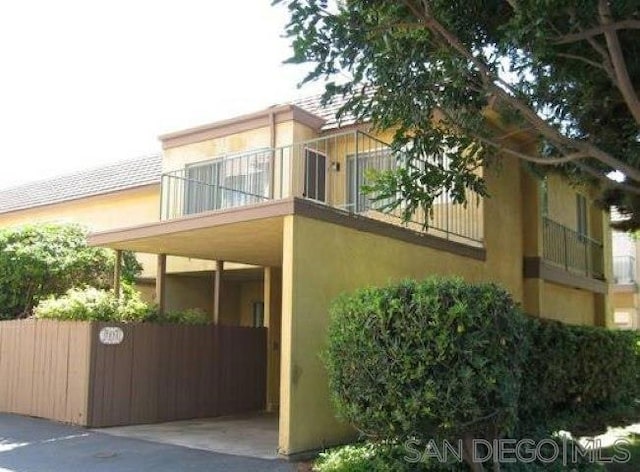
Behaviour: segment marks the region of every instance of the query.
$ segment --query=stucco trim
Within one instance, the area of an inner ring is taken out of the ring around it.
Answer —
[[[418,232],[389,223],[340,210],[307,200],[295,198],[294,203],[294,214],[354,229],[360,231],[367,232],[402,241],[431,248],[482,261],[486,260],[486,252],[484,248],[476,247],[444,239],[431,235]]]
[[[219,121],[205,125],[166,134],[159,136],[163,149],[167,149],[231,135],[254,129],[267,128],[273,124],[277,124],[292,121],[298,122],[318,131],[326,121],[324,119],[292,104],[287,104],[268,108],[257,112],[236,117],[231,119]]]
[[[608,285],[606,281],[595,279],[570,272],[562,268],[553,265],[539,257],[525,257],[523,261],[523,274],[524,278],[537,278],[562,285],[581,289],[601,294],[608,294]]]

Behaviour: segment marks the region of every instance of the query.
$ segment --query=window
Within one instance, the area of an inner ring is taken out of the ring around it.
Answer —
[[[326,194],[326,156],[317,151],[307,148],[305,150],[305,161],[304,159],[305,169],[304,192],[303,197],[323,202],[326,201],[325,192]]]
[[[184,214],[194,214],[219,208],[219,190],[212,186],[219,181],[220,166],[216,162],[204,165],[191,165],[186,167],[186,178],[184,192],[185,197],[184,206]]]
[[[203,163],[191,164],[186,167],[186,180],[184,184],[184,214],[190,214],[224,208],[231,208],[264,201],[269,196],[270,180],[270,168],[271,156],[270,151],[257,151],[251,153],[221,158]]]
[[[577,231],[579,235],[584,236],[588,236],[588,224],[587,201],[583,195],[577,194],[576,197],[577,221]]]

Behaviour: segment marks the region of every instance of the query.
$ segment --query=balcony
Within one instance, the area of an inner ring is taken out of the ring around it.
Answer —
[[[563,268],[568,272],[599,280],[604,280],[604,266],[603,247],[602,243],[552,220],[544,216],[543,221],[543,256],[544,260],[556,266]]]
[[[162,174],[161,219],[167,220],[200,213],[234,208],[293,197],[308,199],[346,213],[363,216],[407,227],[412,230],[424,232],[426,222],[428,234],[474,246],[482,247],[483,235],[482,200],[469,193],[467,206],[455,204],[445,192],[436,199],[430,212],[417,211],[408,222],[402,222],[400,210],[389,213],[381,211],[382,202],[373,203],[361,190],[367,182],[371,171],[390,171],[398,165],[387,144],[363,132],[353,131],[297,143],[285,147],[259,149],[231,155],[218,156],[208,161],[188,164],[185,168]]]
[[[631,285],[636,283],[636,264],[635,257],[628,255],[623,256],[613,256],[613,267],[614,283],[620,285]]]

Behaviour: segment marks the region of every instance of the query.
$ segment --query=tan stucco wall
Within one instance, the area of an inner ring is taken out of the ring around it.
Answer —
[[[210,160],[226,155],[240,152],[263,149],[271,147],[271,127],[266,126],[229,135],[165,149],[163,155],[163,172],[167,172],[182,169],[188,164]],[[293,120],[276,124],[275,130],[276,146],[290,145],[293,141],[293,131],[294,127]]]
[[[632,309],[636,307],[637,299],[637,293],[632,291],[625,292],[612,292],[612,303],[616,309]]]
[[[548,205],[548,216],[553,220],[559,223],[575,230],[577,226],[576,190],[571,187],[559,176],[554,174],[547,177]]]
[[[36,223],[75,223],[83,225],[94,231],[100,231],[157,221],[159,214],[159,185],[148,186],[79,199],[55,204],[0,214],[0,227],[8,227]],[[143,277],[155,277],[156,267],[156,261],[155,256],[140,254],[137,259],[143,264]]]
[[[189,309],[200,309],[211,315],[213,308],[213,282],[211,274],[204,276],[166,275],[166,311],[179,311]]]
[[[243,326],[253,326],[253,304],[256,302],[264,302],[264,290],[262,281],[252,281],[250,282],[245,282],[241,283],[240,294],[240,305],[239,309],[240,313],[240,324]]]
[[[537,253],[539,240],[531,241],[525,238],[523,218],[539,211],[539,205],[524,205],[525,200],[539,197],[537,184],[526,177],[519,162],[506,158],[499,170],[489,172],[486,176],[491,197],[485,201],[485,237],[486,261],[477,260],[321,221],[298,216],[286,216],[284,228],[283,268],[281,409],[279,446],[282,453],[292,454],[341,442],[351,437],[352,431],[334,419],[330,403],[326,375],[318,354],[324,346],[329,304],[338,294],[368,285],[381,285],[407,277],[420,278],[433,274],[462,276],[469,281],[494,281],[509,290],[518,302],[522,302],[528,292],[528,304],[537,306],[536,310],[544,316],[578,324],[593,324],[603,297],[584,290],[565,287],[537,279],[523,279],[523,260],[525,240],[533,256]]]
[[[100,231],[120,227],[124,224],[134,225],[157,221],[159,213],[159,185],[151,185],[144,187],[84,198],[60,203],[0,214],[0,226],[15,226],[28,223],[52,222],[59,223],[78,223],[86,226],[95,231]]]
[[[595,324],[595,297],[593,293],[585,290],[567,287],[548,282],[545,282],[543,287],[542,308],[541,310],[545,318],[555,319],[566,323],[582,325],[591,325]]]
[[[338,294],[368,285],[381,285],[407,277],[420,278],[433,274],[460,275],[470,281],[494,281],[508,289],[519,302],[523,298],[522,263],[522,242],[520,202],[520,178],[512,178],[513,172],[518,177],[520,169],[517,162],[507,160],[502,172],[489,176],[493,198],[486,203],[487,220],[501,223],[492,226],[486,236],[487,258],[486,262],[328,223],[297,216],[286,216],[284,225],[283,270],[281,406],[279,447],[282,453],[292,454],[341,442],[351,436],[352,431],[335,420],[330,404],[326,375],[319,356],[324,346],[329,304]],[[506,226],[513,231],[502,231]]]

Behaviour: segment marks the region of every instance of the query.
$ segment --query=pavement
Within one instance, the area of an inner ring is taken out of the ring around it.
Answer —
[[[266,459],[278,459],[277,447],[278,443],[278,415],[271,413],[252,413],[243,415],[168,422],[164,423],[103,428],[96,431],[106,434],[145,440],[228,454]]]
[[[128,437],[113,436],[99,432],[38,419],[0,413],[0,472],[136,472],[143,471],[166,472],[192,471],[257,472],[294,472],[295,466],[285,461],[277,459],[270,460],[212,452]]]

